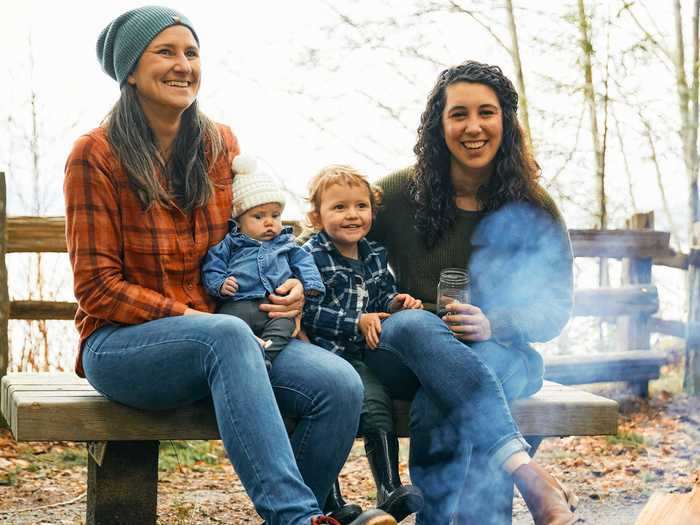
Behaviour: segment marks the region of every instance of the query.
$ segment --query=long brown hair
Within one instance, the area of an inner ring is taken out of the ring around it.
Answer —
[[[446,69],[440,75],[428,98],[425,110],[422,115],[414,151],[417,157],[414,176],[410,183],[409,189],[416,206],[416,226],[428,248],[434,246],[444,233],[455,222],[456,208],[452,183],[449,173],[451,155],[445,142],[442,117],[446,102],[446,86],[459,82],[479,83],[490,87],[496,94],[502,109],[503,129],[502,141],[494,160],[495,166],[494,173],[486,184],[477,191],[477,199],[484,211],[495,210],[507,202],[526,201],[543,205],[544,193],[538,183],[540,171],[517,118],[518,93],[499,67],[471,61]]]
[[[128,177],[130,183],[146,210],[154,204],[169,206],[174,202],[187,211],[205,205],[213,193],[212,183],[208,176],[208,169],[223,150],[223,140],[214,122],[199,111],[196,100],[184,112],[181,118],[181,124],[174,142],[170,159],[164,163],[159,154],[154,134],[148,123],[137,97],[135,87],[125,82],[121,89],[121,96],[103,123],[106,127],[109,140]],[[164,181],[168,181],[165,187],[158,176],[158,172],[162,173]]]

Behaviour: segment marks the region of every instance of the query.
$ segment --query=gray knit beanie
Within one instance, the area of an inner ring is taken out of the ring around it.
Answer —
[[[144,6],[124,13],[115,19],[102,30],[97,40],[97,57],[104,71],[122,85],[135,66],[143,52],[152,40],[163,30],[174,25],[181,24],[188,27],[199,45],[199,39],[190,21],[182,14],[170,8],[158,6]]]

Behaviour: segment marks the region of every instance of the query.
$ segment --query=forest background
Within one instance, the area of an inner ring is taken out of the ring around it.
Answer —
[[[616,228],[635,212],[654,211],[656,229],[670,231],[672,247],[688,252],[693,220],[697,221],[698,37],[698,0],[622,0],[516,1],[388,0],[225,2],[167,2],[190,17],[201,39],[203,78],[199,99],[206,114],[233,127],[245,151],[256,155],[266,170],[278,178],[290,196],[285,219],[302,218],[307,181],[326,163],[349,163],[365,172],[373,180],[412,162],[416,130],[427,96],[440,70],[468,59],[500,65],[517,86],[521,97],[521,119],[530,136],[542,171],[542,183],[557,200],[570,228]],[[63,215],[63,164],[75,138],[98,125],[118,96],[118,85],[101,71],[94,54],[98,32],[118,14],[145,2],[117,1],[19,2],[1,0],[0,49],[4,49],[3,80],[0,84],[0,170],[7,174],[7,215]],[[10,321],[10,370],[71,370],[77,337],[72,323],[59,321]],[[10,299],[73,300],[72,283],[66,254],[11,254],[7,256]],[[545,352],[576,351],[614,345],[614,327],[578,317],[557,340],[542,347]],[[661,318],[686,319],[686,287],[684,271],[654,267],[654,281],[659,289]],[[577,263],[577,287],[619,280],[619,263]]]

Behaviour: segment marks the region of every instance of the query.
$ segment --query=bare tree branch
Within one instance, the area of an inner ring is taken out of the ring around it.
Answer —
[[[658,187],[660,192],[663,208],[669,222],[669,227],[671,234],[675,241],[676,249],[680,252],[680,243],[677,229],[674,222],[670,206],[666,194],[661,171],[660,165],[658,161],[655,142],[653,136],[651,124],[644,115],[642,111],[638,112],[640,120],[643,124],[647,141],[650,149],[650,159],[654,165]]]
[[[473,11],[464,8],[453,0],[450,0],[449,4],[451,7],[451,11],[466,15],[471,18],[490,34],[495,41],[507,52],[511,55],[514,54],[512,50],[493,30],[491,26],[482,21]]]

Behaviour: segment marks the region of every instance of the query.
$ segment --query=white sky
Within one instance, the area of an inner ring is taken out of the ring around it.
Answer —
[[[413,141],[419,115],[419,107],[407,118],[411,129],[400,129],[400,137],[392,125],[382,122],[383,114],[365,96],[351,93],[356,85],[372,96],[394,98],[402,105],[408,91],[394,95],[395,83],[382,83],[381,78],[388,73],[382,53],[369,50],[347,56],[336,71],[300,67],[297,63],[307,47],[319,47],[324,54],[327,35],[321,28],[335,20],[335,15],[320,1],[225,2],[204,1],[194,2],[173,1],[166,3],[189,16],[199,35],[202,49],[203,84],[199,99],[204,110],[214,119],[230,125],[246,150],[259,156],[272,171],[298,194],[303,194],[306,181],[326,163],[353,163],[375,178],[411,162]],[[33,85],[39,102],[42,137],[39,147],[46,185],[47,196],[44,207],[48,213],[61,214],[60,183],[62,164],[75,137],[95,126],[118,97],[117,83],[102,72],[95,57],[95,44],[98,33],[110,20],[127,9],[152,2],[94,1],[56,3],[31,0],[24,2],[4,1],[0,23],[0,45],[9,58],[3,62],[13,81],[0,86],[0,99],[8,105],[0,115],[0,141],[9,151],[0,148],[0,168],[11,172],[10,177],[28,169],[27,144],[20,135],[30,130],[29,90]],[[421,92],[408,94],[423,99],[435,78],[437,68],[427,68]],[[9,213],[26,213],[17,193],[10,188]],[[324,123],[325,131],[309,122],[310,118],[322,120],[333,113],[333,121]],[[307,99],[289,92],[317,93],[326,100]],[[36,63],[30,76],[28,40]],[[368,141],[368,131],[385,130],[381,136]],[[392,12],[400,14],[402,2],[395,2]],[[495,44],[483,38],[484,49],[492,49]],[[449,31],[437,38],[439,44],[451,36]],[[10,113],[15,120],[9,127],[4,112]],[[9,179],[19,190],[22,180]],[[287,214],[299,215],[292,204]],[[472,42],[472,56],[490,53],[477,53]],[[378,5],[374,5],[373,14],[378,15]]]

